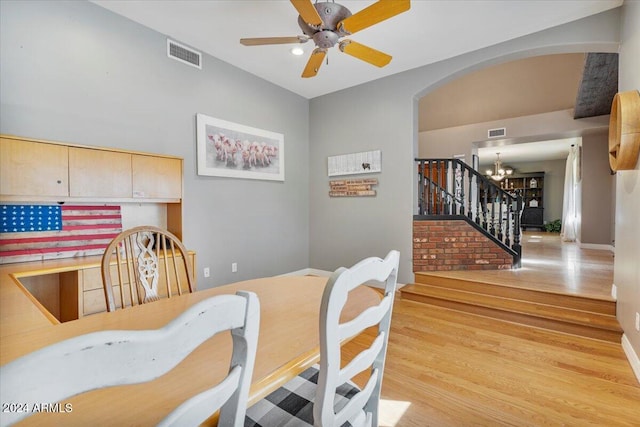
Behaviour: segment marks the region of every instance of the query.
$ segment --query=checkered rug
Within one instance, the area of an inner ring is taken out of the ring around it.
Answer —
[[[269,395],[252,406],[247,410],[244,427],[313,427],[313,401],[315,397],[319,372],[319,365],[314,365]],[[335,401],[335,410],[338,411],[345,406],[349,399],[360,390],[353,383],[345,383],[337,389]],[[351,424],[347,422],[340,427],[351,427]]]

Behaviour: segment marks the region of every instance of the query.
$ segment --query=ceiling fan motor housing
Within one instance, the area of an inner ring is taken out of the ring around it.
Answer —
[[[301,17],[298,17],[298,23],[304,34],[313,38],[317,46],[321,48],[328,48],[332,47],[338,42],[339,38],[350,34],[338,29],[338,24],[353,14],[347,8],[339,4],[331,2],[317,2],[314,6],[321,18],[323,23],[322,27],[318,28],[310,25],[303,21]]]

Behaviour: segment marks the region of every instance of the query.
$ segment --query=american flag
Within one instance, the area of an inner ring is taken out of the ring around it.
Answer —
[[[0,205],[0,264],[93,255],[101,255],[106,247],[122,230],[122,222],[120,206],[44,205]]]

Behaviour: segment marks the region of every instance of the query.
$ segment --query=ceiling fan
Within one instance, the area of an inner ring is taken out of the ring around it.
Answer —
[[[280,44],[304,43],[312,39],[316,46],[311,55],[302,74],[304,78],[316,76],[329,49],[337,43],[340,51],[376,66],[383,67],[391,61],[392,57],[387,54],[349,39],[340,39],[383,21],[408,10],[410,6],[410,0],[379,0],[353,15],[346,7],[334,2],[318,2],[314,3],[310,0],[290,0],[293,5],[299,13],[298,23],[304,35],[288,37],[244,38],[240,39],[241,45],[250,46]]]

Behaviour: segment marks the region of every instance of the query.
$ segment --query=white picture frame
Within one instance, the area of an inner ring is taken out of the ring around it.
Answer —
[[[197,113],[196,117],[197,137],[197,175],[247,179],[284,181],[285,177],[284,146],[284,135],[279,133],[256,128],[204,115]]]
[[[360,152],[334,156],[329,156],[327,162],[327,171],[329,177],[335,176],[373,173],[377,173],[381,172],[381,150],[374,150],[372,151]]]

